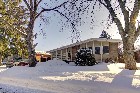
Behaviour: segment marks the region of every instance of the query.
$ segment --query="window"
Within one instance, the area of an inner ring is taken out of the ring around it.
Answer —
[[[95,54],[100,54],[100,47],[95,47]]]
[[[108,53],[109,53],[109,46],[103,46],[103,54]]]

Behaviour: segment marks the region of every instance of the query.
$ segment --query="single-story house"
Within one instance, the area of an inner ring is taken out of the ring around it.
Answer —
[[[36,55],[36,60],[39,62],[46,62],[47,58],[52,56],[50,55],[52,54],[47,53],[43,51],[36,51],[35,50],[36,54],[35,57]]]
[[[98,38],[91,38],[89,39],[75,43],[69,45],[63,46],[59,48],[48,51],[46,52],[49,52],[51,55],[51,59],[55,58],[63,60],[67,60],[74,61],[75,59],[75,53],[76,53],[78,49],[83,48],[87,48],[91,49],[93,54],[95,55],[95,59],[98,61],[103,61],[108,58],[116,59],[114,58],[118,57],[118,46],[122,44],[122,40],[118,39],[114,39]]]

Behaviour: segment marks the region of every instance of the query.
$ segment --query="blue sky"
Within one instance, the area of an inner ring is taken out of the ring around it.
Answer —
[[[67,45],[72,43],[71,37],[72,33],[71,34],[71,29],[67,28],[62,32],[60,32],[60,31],[62,27],[62,25],[58,23],[62,17],[58,15],[59,17],[57,18],[54,16],[51,17],[50,22],[49,24],[44,26],[44,31],[46,34],[46,35],[44,38],[42,35],[38,35],[37,39],[34,41],[38,43],[38,47],[37,45],[36,50],[42,51],[46,51],[57,48],[62,46]],[[81,34],[81,40],[83,40],[91,38],[98,38],[101,33],[101,32],[104,28],[99,25],[101,24],[95,24],[98,25],[92,28],[94,29],[91,29],[91,27],[89,23],[86,23],[82,26],[77,28],[82,31]],[[120,38],[119,35],[116,34],[117,30],[112,28],[113,29],[108,30],[108,32],[112,32],[109,34],[116,35],[111,37],[115,38]],[[37,32],[41,30],[36,25],[37,25],[38,22],[39,24],[39,20],[37,20],[35,25],[35,31]],[[49,13],[50,15],[53,13]]]
[[[57,13],[53,11],[50,12],[44,12],[43,15],[45,15],[48,19],[48,23],[43,23],[39,18],[35,21],[34,32],[35,33],[40,33],[40,29],[43,28],[43,30],[46,34],[46,36],[38,35],[34,42],[34,43],[38,43],[37,47],[36,48],[37,51],[48,51],[52,49],[53,49],[70,44],[72,43],[71,37],[72,33],[71,32],[71,28],[64,28],[64,30],[62,33],[61,29],[63,25],[61,22],[61,19],[64,23],[66,20],[67,19],[61,16]],[[102,31],[102,30],[106,30],[112,37],[112,38],[116,39],[120,39],[121,38],[118,32],[116,25],[113,23],[109,29],[106,29],[106,25],[105,24],[107,19],[108,13],[108,12],[105,8],[101,8],[100,11],[96,11],[94,17],[95,17],[95,21],[94,24],[91,24],[91,15],[86,15],[86,14],[82,16],[82,20],[86,23],[81,26],[77,27],[78,30],[82,31],[81,34],[81,40],[85,40],[91,38],[98,38],[100,35]],[[48,5],[47,7],[54,7],[60,4],[64,1],[67,1],[65,0],[58,1],[52,0],[51,1],[47,1]],[[101,20],[105,20],[103,24],[101,26]],[[42,24],[41,28],[39,28],[39,24],[41,23]],[[43,3],[40,5],[43,6]],[[44,2],[46,1],[44,0],[43,0]]]
[[[45,24],[42,25],[43,29],[46,34],[46,35],[44,38],[42,35],[38,35],[37,39],[35,40],[35,44],[37,41],[38,45],[36,48],[37,51],[47,51],[53,49],[70,44],[72,43],[71,37],[72,33],[71,32],[71,28],[65,28],[63,32],[60,32],[63,25],[60,20],[64,20],[64,23],[66,19],[58,14],[58,13],[51,11],[53,12],[49,12],[43,13],[45,16],[49,18],[49,23]],[[85,40],[91,38],[98,38],[102,31],[103,30],[105,29],[111,36],[112,34],[112,38],[119,39],[120,39],[120,35],[117,32],[117,28],[113,23],[112,26],[111,25],[110,29],[106,30],[105,26],[106,28],[105,21],[102,26],[100,23],[101,23],[101,20],[106,20],[108,15],[108,12],[103,8],[94,15],[96,20],[95,19],[95,23],[91,25],[91,20],[90,16],[92,15],[86,15],[82,16],[82,18],[85,22],[85,24],[76,28],[83,32],[81,32],[81,40]],[[34,31],[38,33],[39,33],[40,30],[39,25],[41,21],[38,18],[35,23],[35,26]],[[62,1],[58,3],[51,4],[52,7],[58,5],[62,2]],[[95,26],[92,26],[93,25]]]

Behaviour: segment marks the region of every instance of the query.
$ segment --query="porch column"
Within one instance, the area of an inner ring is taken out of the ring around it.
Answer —
[[[68,49],[66,47],[66,58],[64,59],[68,60]]]
[[[71,52],[70,50],[71,56],[71,62],[72,60],[72,46],[71,48]]]
[[[87,46],[87,42],[86,44],[86,48],[89,48]]]
[[[92,49],[92,53],[95,54],[95,49],[94,42],[93,40]]]
[[[61,61],[62,59],[62,49],[61,51]]]
[[[101,61],[102,63],[103,55],[103,51],[102,40],[101,42],[100,51],[101,57]]]
[[[56,60],[57,58],[57,49],[56,51]]]

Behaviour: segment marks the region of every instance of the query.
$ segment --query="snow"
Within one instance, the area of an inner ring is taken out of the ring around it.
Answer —
[[[102,63],[92,66],[77,66],[72,62],[69,63],[71,64],[68,64],[60,60],[51,60],[46,62],[38,63],[36,67],[21,66],[17,66],[10,68],[6,68],[5,66],[1,66],[0,69],[0,93],[139,93],[140,89],[140,70],[130,70],[124,69],[124,64],[122,63],[114,63],[116,64],[108,63]],[[140,65],[138,62],[138,67],[140,67]]]
[[[128,37],[128,34],[126,34],[125,37]]]

